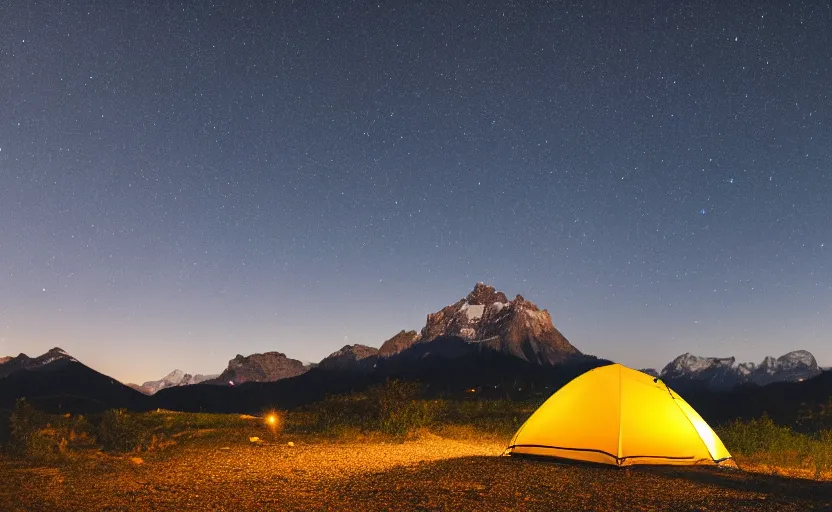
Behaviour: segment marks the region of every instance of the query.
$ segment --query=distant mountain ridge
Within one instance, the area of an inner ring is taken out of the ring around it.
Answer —
[[[322,369],[339,369],[344,370],[357,369],[363,366],[362,362],[369,359],[374,360],[374,356],[378,355],[380,349],[359,344],[353,345],[346,345],[337,351],[324,358],[317,366]]]
[[[6,357],[0,369],[0,378],[4,377],[20,370],[34,370],[47,365],[55,361],[61,360],[74,361],[78,361],[58,347],[56,347],[39,356],[32,358],[23,353],[15,357]]]
[[[147,381],[140,385],[132,384],[126,384],[130,387],[147,395],[152,395],[161,390],[170,387],[197,384],[209,380],[218,378],[220,374],[206,375],[198,374],[192,375],[181,370],[177,369],[160,379],[153,381]]]
[[[316,364],[304,363],[279,352],[235,356],[219,376],[192,375],[176,369],[161,379],[128,387],[87,367],[58,347],[32,359],[25,354],[0,359],[0,408],[7,407],[19,396],[36,397],[54,410],[96,410],[113,407],[167,407],[194,410],[234,411],[269,405],[267,399],[291,407],[335,393],[361,389],[389,378],[419,380],[436,392],[466,392],[472,388],[503,396],[526,389],[553,390],[567,377],[610,362],[580,353],[555,327],[549,314],[518,294],[512,301],[503,293],[481,282],[466,297],[427,316],[422,330],[400,331],[377,348],[365,345],[345,345]],[[687,353],[676,358],[659,372],[650,368],[641,370],[661,378],[678,391],[720,391],[785,382],[802,382],[823,373],[812,354],[799,349],[777,358],[767,357],[759,364],[747,363],[736,364],[735,358],[700,357]]]
[[[261,354],[254,354],[247,356],[237,355],[234,359],[230,360],[226,369],[216,378],[202,381],[207,384],[228,385],[236,385],[248,382],[269,382],[301,375],[311,368],[298,360],[287,357],[284,353],[276,352],[266,352]]]
[[[373,368],[378,358],[389,358],[409,350],[417,344],[430,343],[438,339],[457,338],[536,364],[547,365],[557,364],[582,355],[554,326],[547,310],[542,310],[519,295],[510,301],[505,294],[484,283],[478,283],[467,296],[437,312],[428,314],[425,325],[420,332],[403,330],[384,342],[379,349],[365,345],[347,345],[323,359],[318,365],[306,365],[279,352],[270,352],[246,356],[238,355],[230,361],[227,369],[217,377],[205,379],[201,383],[221,385],[235,385],[247,382],[270,382],[301,375],[315,366],[325,369],[349,370],[353,371]],[[149,394],[146,384],[134,387]],[[175,385],[188,385],[198,382],[183,382]],[[162,384],[156,391],[171,386]]]
[[[724,390],[748,383],[762,386],[777,382],[797,382],[809,379],[821,374],[823,370],[818,367],[815,357],[809,352],[804,350],[796,350],[778,357],[765,357],[759,365],[749,362],[736,364],[736,357],[721,358],[696,356],[690,353],[682,354],[666,365],[658,375],[664,380],[680,384],[700,385],[712,390]]]

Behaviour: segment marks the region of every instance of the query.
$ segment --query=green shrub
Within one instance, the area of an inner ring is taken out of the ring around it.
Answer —
[[[149,448],[156,441],[152,431],[138,421],[134,415],[122,410],[107,410],[101,417],[95,432],[98,443],[106,450],[121,452],[141,451]]]
[[[294,418],[302,418],[307,428],[317,432],[333,435],[351,431],[376,432],[396,436],[402,436],[413,430],[432,425],[444,402],[436,400],[430,401],[420,399],[422,387],[417,383],[394,380],[389,380],[383,384],[371,387],[362,393],[354,393],[343,395],[329,395],[324,400],[308,406],[293,414]]]
[[[469,425],[484,433],[508,440],[522,424],[541,404],[540,400],[519,401],[505,400],[476,400],[469,400],[448,402],[442,413],[440,422],[445,425]]]
[[[731,453],[752,458],[781,467],[800,467],[813,469],[815,478],[819,478],[825,473],[832,470],[832,431],[822,431],[815,434],[799,433],[788,427],[776,424],[767,415],[760,418],[747,421],[734,421],[717,430],[718,435]]]
[[[766,452],[805,451],[806,446],[805,437],[784,426],[777,425],[767,416],[745,422],[737,420],[732,422],[720,429],[719,436],[729,449],[740,454],[749,455],[757,454]]]
[[[12,411],[4,409],[0,409],[0,450],[8,449],[11,438],[10,426],[11,414]]]
[[[811,455],[815,470],[815,478],[820,479],[823,474],[832,470],[832,430],[825,430],[817,433],[817,441],[814,446]]]
[[[370,409],[370,415],[369,419],[374,429],[386,434],[402,436],[410,431],[428,426],[432,423],[436,415],[436,406],[431,402],[417,399],[421,396],[421,387],[418,383],[395,380],[388,380],[385,384],[372,387],[367,392]]]
[[[37,410],[28,403],[25,398],[17,399],[14,409],[9,417],[8,427],[9,449],[14,454],[34,459],[50,459],[55,458],[66,452],[67,442],[59,425],[53,425],[47,415]]]

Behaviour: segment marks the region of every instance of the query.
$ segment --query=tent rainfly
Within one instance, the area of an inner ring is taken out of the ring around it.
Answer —
[[[575,378],[545,401],[518,430],[506,450],[505,455],[517,454],[555,457],[623,466],[639,464],[682,465],[705,464],[719,464],[734,465],[730,454],[716,434],[693,408],[659,379],[618,364],[595,368]]]

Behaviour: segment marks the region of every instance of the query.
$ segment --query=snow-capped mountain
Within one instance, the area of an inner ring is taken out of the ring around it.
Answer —
[[[382,345],[378,355],[386,357],[402,352],[417,343],[429,342],[441,337],[459,337],[471,343],[480,343],[498,351],[538,364],[555,364],[581,354],[554,326],[547,310],[540,310],[536,305],[519,295],[509,301],[505,294],[483,283],[478,283],[469,295],[433,314],[428,314],[426,324],[419,333],[402,331]]]
[[[204,381],[217,378],[220,374],[206,375],[198,374],[192,375],[181,370],[177,369],[160,379],[153,381],[144,382],[142,385],[129,384],[127,385],[145,394],[150,395],[154,394],[160,390],[171,387],[197,384]]]
[[[285,354],[278,352],[267,352],[260,354],[254,354],[247,356],[237,355],[234,359],[230,360],[227,368],[217,378],[204,381],[205,383],[225,385],[235,385],[247,382],[269,382],[296,376],[307,372],[311,367],[298,360],[289,358]]]
[[[34,370],[40,368],[57,361],[68,361],[77,362],[77,360],[68,354],[61,348],[56,347],[33,359],[22,353],[15,357],[6,359],[0,368],[0,377],[4,377],[20,370]]]
[[[784,381],[800,381],[817,376],[822,372],[813,355],[806,350],[797,350],[776,358],[767,357],[758,365],[751,362],[736,364],[735,357],[721,358],[696,356],[689,353],[682,354],[664,367],[660,374],[661,379],[679,381],[694,381],[704,383],[709,389],[728,389],[743,383],[750,383],[761,385]]]
[[[319,368],[326,369],[358,369],[362,367],[361,361],[366,361],[379,353],[379,349],[359,344],[353,345],[346,345],[337,351],[324,358],[318,365]]]

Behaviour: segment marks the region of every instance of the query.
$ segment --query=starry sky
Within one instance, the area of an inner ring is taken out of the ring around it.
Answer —
[[[276,350],[305,361],[316,361],[349,342],[377,346],[401,329],[421,329],[426,315],[465,296],[479,280],[548,308],[558,328],[582,351],[638,367],[660,367],[683,352],[756,361],[797,349],[811,350],[822,365],[832,365],[832,15],[829,2],[495,2],[220,2],[10,1],[0,9],[0,355],[39,354],[57,345],[101,372],[133,383],[158,378],[177,367],[192,373],[219,373],[234,355]]]

